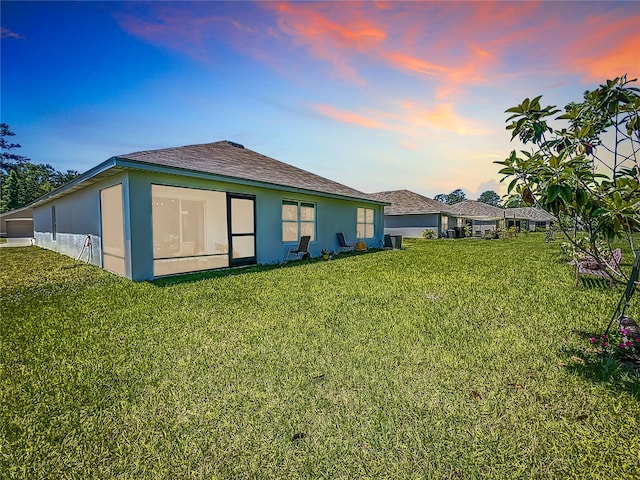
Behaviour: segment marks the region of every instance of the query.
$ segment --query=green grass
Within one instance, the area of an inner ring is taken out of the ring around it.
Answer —
[[[0,249],[1,316],[0,391],[0,470],[2,478],[342,478],[533,478],[638,478],[640,474],[640,386],[631,372],[618,368],[607,370],[590,349],[588,336],[603,331],[623,289],[608,290],[604,282],[587,282],[576,289],[571,268],[559,260],[558,244],[545,244],[541,234],[505,241],[457,240],[405,240],[405,250],[349,255],[330,261],[295,262],[284,267],[261,267],[135,284],[88,265],[74,267],[74,260],[35,247]],[[638,297],[628,313],[639,319]],[[627,269],[632,259],[627,251],[623,260]]]

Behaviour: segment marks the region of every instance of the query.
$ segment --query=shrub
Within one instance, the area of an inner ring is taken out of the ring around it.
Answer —
[[[433,230],[429,229],[425,229],[422,233],[422,237],[426,239],[431,239],[435,238],[435,233]]]

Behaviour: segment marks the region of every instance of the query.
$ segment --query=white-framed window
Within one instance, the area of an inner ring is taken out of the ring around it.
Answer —
[[[449,219],[448,217],[443,215],[442,218],[442,231],[444,231],[448,230],[449,226]]]
[[[301,236],[310,235],[311,241],[315,241],[315,221],[316,217],[315,210],[316,207],[314,203],[291,200],[282,200],[282,236],[283,242],[298,242]]]
[[[357,208],[357,218],[356,233],[356,237],[360,239],[366,239],[374,237],[374,209],[364,208]]]

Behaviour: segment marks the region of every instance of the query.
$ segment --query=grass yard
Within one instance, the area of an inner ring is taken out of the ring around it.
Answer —
[[[0,249],[1,340],[0,369],[0,476],[4,478],[152,478],[181,479],[296,478],[607,479],[640,478],[640,385],[631,372],[600,363],[587,338],[604,330],[624,287],[609,290],[602,281],[575,287],[572,268],[560,261],[558,244],[545,244],[540,234],[509,240],[405,240],[405,249],[344,256],[330,261],[295,262],[284,267],[261,267],[135,284],[88,265],[73,268],[74,260],[36,247]],[[628,313],[640,319],[639,294]],[[628,268],[632,257],[626,251],[623,262]]]

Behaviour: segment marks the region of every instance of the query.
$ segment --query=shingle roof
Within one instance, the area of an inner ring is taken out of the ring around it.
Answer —
[[[237,179],[248,180],[279,186],[283,186],[341,196],[379,202],[379,200],[365,193],[261,154],[229,141],[218,141],[220,142],[137,152],[117,156],[116,159],[126,159],[149,164],[158,165],[224,176]]]
[[[394,190],[374,193],[370,195],[385,202],[392,203],[384,208],[384,215],[399,215],[418,214],[445,213],[449,211],[449,206],[424,196],[408,190]]]
[[[520,207],[516,208],[509,208],[505,209],[507,218],[513,218],[514,214],[517,218],[521,218],[534,221],[544,222],[553,220],[553,216],[549,213],[544,210],[538,208],[530,207]]]
[[[497,207],[473,200],[466,200],[449,206],[449,211],[453,214],[459,216],[478,218],[496,219],[503,218],[505,214],[505,210]]]

